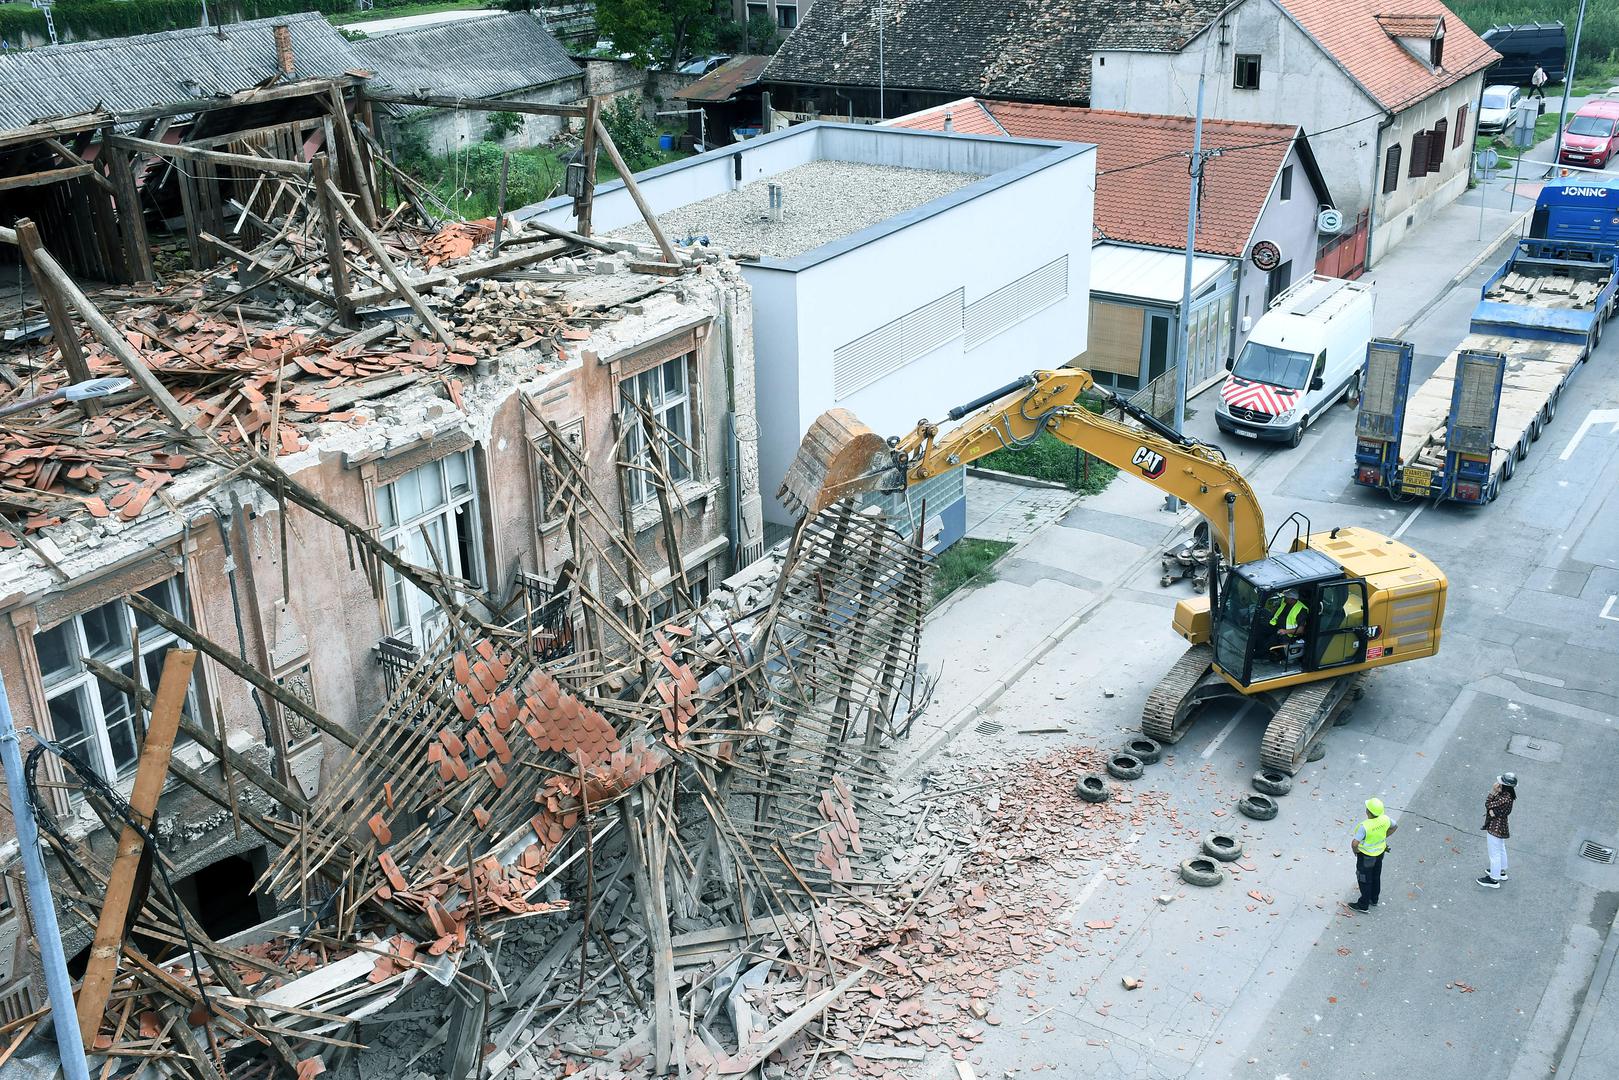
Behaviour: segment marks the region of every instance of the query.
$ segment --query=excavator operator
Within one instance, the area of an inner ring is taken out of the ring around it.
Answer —
[[[1268,623],[1275,638],[1271,649],[1282,659],[1295,660],[1302,650],[1302,639],[1309,610],[1301,598],[1300,590],[1296,587],[1289,587],[1281,595],[1274,598],[1272,610]]]

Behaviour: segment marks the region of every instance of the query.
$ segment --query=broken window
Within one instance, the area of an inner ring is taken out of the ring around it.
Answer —
[[[543,433],[530,442],[535,459],[536,501],[535,516],[537,527],[541,532],[547,532],[565,521],[565,508],[559,503],[559,468],[566,472],[570,461],[582,461],[585,453],[582,418],[577,418],[567,423],[556,425],[568,453],[558,459],[551,434]]]
[[[686,611],[700,607],[706,600],[708,592],[707,574],[706,569],[688,573],[691,604],[690,609],[682,598],[678,597],[676,587],[671,583],[645,599],[654,626],[669,622]]]
[[[1237,54],[1234,63],[1234,87],[1238,89],[1258,89],[1260,84],[1261,57],[1257,54]]]
[[[165,652],[179,640],[144,615],[137,615],[120,598],[33,635],[55,739],[76,754],[105,779],[114,780],[133,771],[138,758],[138,735],[128,696],[98,679],[83,661],[90,657],[133,679],[137,637],[141,662],[140,683],[154,693],[162,671]],[[141,596],[179,618],[186,618],[181,578],[175,577],[141,590]],[[188,718],[196,718],[195,674],[182,709]],[[176,743],[190,741],[181,733]]]
[[[482,585],[477,496],[470,449],[427,463],[378,489],[377,509],[382,541],[415,566],[464,579],[474,585]],[[435,600],[389,569],[385,569],[385,589],[390,633],[423,648],[443,630],[446,617]]]
[[[631,505],[640,505],[655,499],[656,489],[651,472],[652,456],[644,423],[636,404],[647,406],[655,423],[659,457],[671,480],[678,482],[693,476],[691,405],[689,369],[694,354],[687,353],[621,381],[620,390],[623,398],[624,446],[623,460],[630,466],[626,478],[626,487]]]

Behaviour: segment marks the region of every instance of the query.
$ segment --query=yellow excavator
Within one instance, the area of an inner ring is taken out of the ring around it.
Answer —
[[[1430,560],[1398,541],[1355,526],[1311,534],[1308,519],[1292,514],[1293,535],[1285,553],[1271,555],[1261,504],[1246,480],[1217,447],[1184,437],[1148,412],[1095,385],[1089,373],[1077,368],[1039,371],[949,412],[950,421],[964,420],[947,434],[926,420],[903,438],[883,439],[842,408],[825,413],[809,428],[778,495],[794,514],[815,514],[843,497],[872,492],[897,492],[999,449],[1026,447],[1045,432],[1197,508],[1211,533],[1209,593],[1177,602],[1173,627],[1191,646],[1149,695],[1142,716],[1142,731],[1159,742],[1175,743],[1186,733],[1200,703],[1224,696],[1256,703],[1271,715],[1260,753],[1263,767],[1295,774],[1369,669],[1425,658],[1438,651],[1447,587],[1446,577]],[[1079,401],[1087,391],[1121,419],[1098,414]]]

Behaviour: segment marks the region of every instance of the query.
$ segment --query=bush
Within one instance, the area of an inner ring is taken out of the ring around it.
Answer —
[[[1571,48],[1579,9],[1579,0],[1449,0],[1449,8],[1475,32],[1482,33],[1493,25],[1517,24],[1540,21],[1562,21],[1567,28],[1568,40]],[[1583,81],[1581,70],[1594,75],[1597,67],[1609,70],[1619,69],[1619,6],[1611,3],[1588,3],[1575,76],[1577,81]]]
[[[1032,446],[1019,449],[999,449],[983,457],[978,464],[985,468],[1063,484],[1072,490],[1094,495],[1104,489],[1117,472],[1116,467],[1092,457],[1086,465],[1081,451],[1048,433],[1042,433]]]
[[[489,115],[485,132],[485,139],[496,142],[502,141],[509,136],[521,131],[524,125],[523,117],[514,112],[506,111],[497,111]]]
[[[620,96],[601,115],[602,122],[631,172],[639,172],[659,164],[662,160],[654,147],[657,136],[657,129],[644,115],[637,99],[631,96]]]

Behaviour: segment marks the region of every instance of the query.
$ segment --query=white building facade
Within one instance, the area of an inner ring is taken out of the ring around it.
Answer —
[[[753,292],[760,479],[767,521],[788,525],[792,519],[773,496],[807,428],[826,408],[848,408],[880,435],[904,435],[921,419],[943,420],[948,410],[1036,369],[1059,367],[1086,351],[1095,152],[1089,145],[811,123],[649,171],[636,178],[654,214],[664,214],[812,162],[843,162],[967,176],[956,190],[790,256],[750,258],[741,265]],[[943,547],[965,533],[965,493],[960,469],[889,501],[903,520],[916,521],[926,500],[925,532],[930,547]],[[609,232],[639,219],[628,193],[616,182],[598,189],[593,212],[597,232]],[[565,225],[572,203],[559,200],[534,208],[541,221]],[[788,212],[805,191],[788,185]]]

